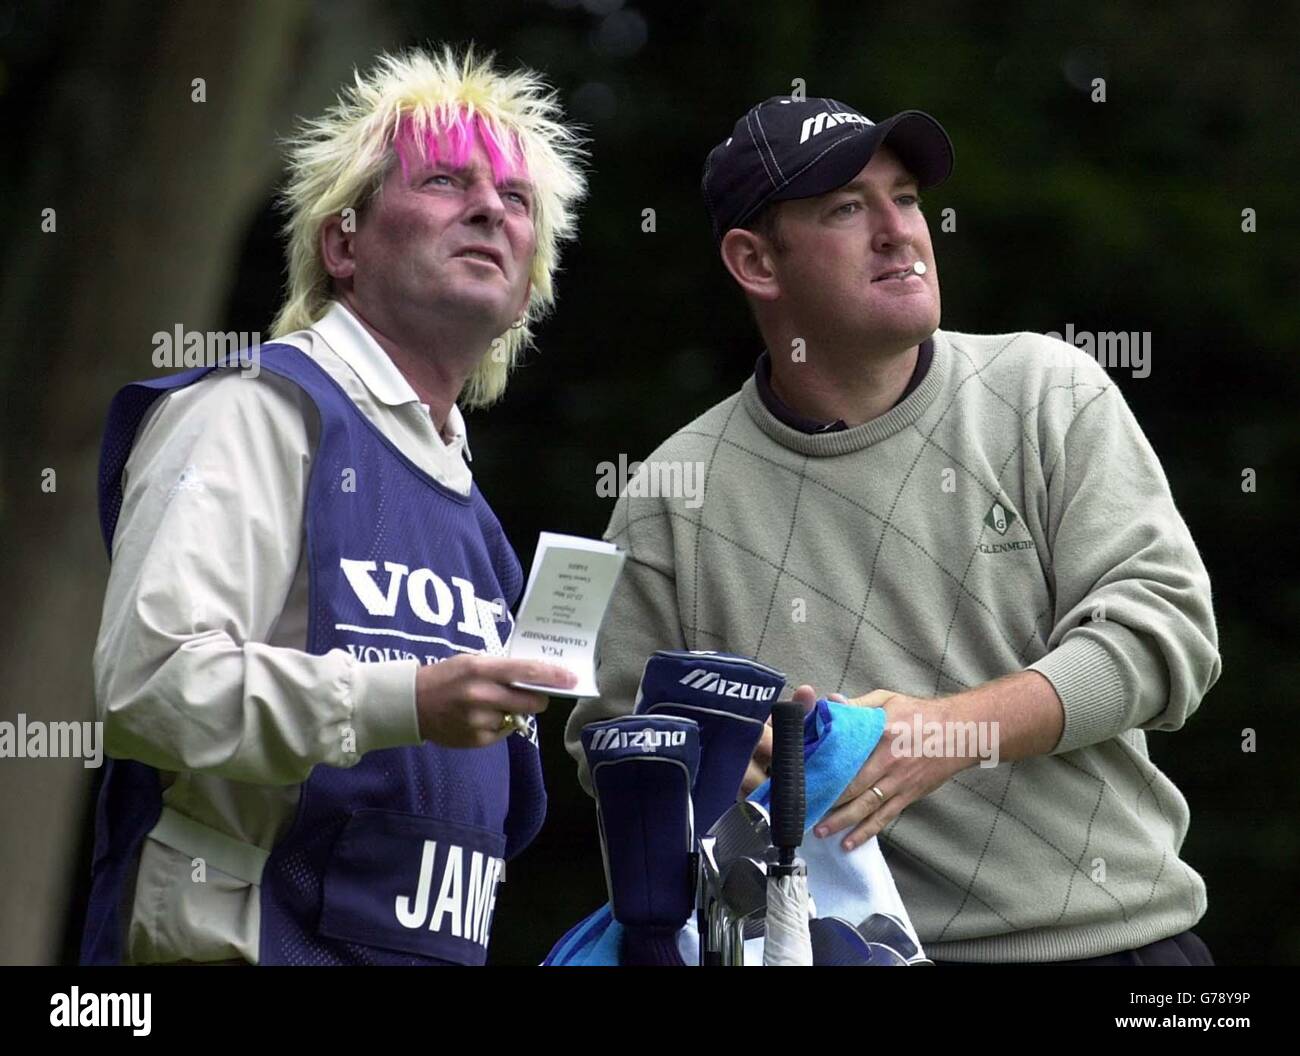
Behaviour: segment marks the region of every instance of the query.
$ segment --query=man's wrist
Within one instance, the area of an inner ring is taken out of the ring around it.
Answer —
[[[1013,760],[1050,753],[1059,742],[1064,726],[1064,707],[1051,681],[1037,671],[1024,670],[941,699],[951,722],[976,723],[976,731],[991,740],[996,739],[1000,759]],[[981,731],[980,724],[986,724],[986,729]]]

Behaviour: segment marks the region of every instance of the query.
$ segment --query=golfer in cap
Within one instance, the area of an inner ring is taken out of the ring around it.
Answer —
[[[700,464],[706,476],[702,504],[630,487],[617,504],[605,537],[628,551],[600,643],[600,698],[578,704],[566,739],[581,768],[581,726],[631,709],[644,658],[658,648],[720,649],[756,657],[820,691],[886,710],[886,734],[811,838],[838,841],[847,852],[878,835],[925,951],[938,963],[1211,963],[1206,947],[1191,931],[1206,911],[1205,882],[1179,855],[1189,825],[1188,803],[1148,756],[1146,732],[1179,730],[1221,673],[1208,576],[1155,453],[1110,376],[1077,347],[1035,333],[971,334],[940,329],[940,274],[920,194],[950,176],[954,151],[936,119],[914,110],[875,122],[839,100],[775,97],[751,108],[706,158],[702,191],[719,256],[752,310],[764,348],[740,390],[670,436],[647,463]],[[761,745],[745,790],[761,781],[767,745]]]

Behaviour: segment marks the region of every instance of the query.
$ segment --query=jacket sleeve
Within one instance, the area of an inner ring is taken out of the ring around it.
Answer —
[[[1221,668],[1208,573],[1173,499],[1159,460],[1119,391],[1094,362],[1082,365],[1100,377],[1103,387],[1078,409],[1055,449],[1044,453],[1048,498],[1047,532],[1055,606],[1048,654],[1029,667],[1050,679],[1064,705],[1064,730],[1053,755],[1105,740],[1131,728],[1168,731],[1180,728],[1218,678]]]
[[[165,771],[195,771],[249,783],[280,785],[302,782],[316,763],[350,767],[371,749],[419,742],[414,703],[416,660],[363,665],[341,649],[318,655],[268,641],[305,640],[306,629],[280,627],[303,553],[303,512],[316,425],[316,409],[296,385],[271,375],[251,380],[229,371],[161,397],[141,427],[124,473],[122,510],[114,533],[113,558],[94,658],[97,707],[108,755],[136,759]]]

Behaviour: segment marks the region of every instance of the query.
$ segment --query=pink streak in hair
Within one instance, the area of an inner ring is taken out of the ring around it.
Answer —
[[[413,121],[409,116],[402,119],[393,140],[393,148],[400,161],[404,180],[409,179],[408,162],[418,159],[435,163],[440,162],[458,168],[466,164],[476,144],[482,143],[487,154],[495,184],[499,186],[515,176],[526,177],[522,156],[514,135],[507,134],[505,143],[501,142],[481,114],[470,116],[462,108],[450,123],[440,129],[431,123],[422,138],[417,132]],[[415,147],[415,156],[409,159],[406,152]]]

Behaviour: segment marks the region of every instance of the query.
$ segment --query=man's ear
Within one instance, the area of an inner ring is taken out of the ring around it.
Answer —
[[[724,265],[744,292],[758,300],[771,301],[780,297],[780,287],[773,264],[773,254],[771,246],[762,235],[740,228],[733,228],[727,232],[721,242],[720,251]]]
[[[354,233],[344,229],[343,217],[333,214],[323,223],[320,234],[320,249],[323,266],[331,277],[339,280],[351,278],[355,270],[354,241]]]

